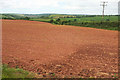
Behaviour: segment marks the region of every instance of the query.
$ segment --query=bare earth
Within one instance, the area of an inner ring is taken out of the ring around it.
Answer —
[[[92,28],[83,27],[79,27],[62,25],[53,25],[49,23],[33,21],[17,20],[1,20],[3,21],[2,34],[3,46],[2,57],[3,63],[8,64],[12,67],[17,67],[25,69],[23,70],[28,70],[36,73],[40,76],[37,77],[55,77],[53,76],[62,77],[100,77],[111,78],[112,75],[118,72],[118,32],[116,31],[105,30]]]

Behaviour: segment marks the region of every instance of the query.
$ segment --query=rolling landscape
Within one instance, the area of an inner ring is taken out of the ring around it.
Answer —
[[[70,14],[72,15],[68,14],[4,14],[0,17],[2,17],[2,19],[19,20],[24,20],[39,21],[46,22],[59,25],[70,25],[77,26],[81,27],[79,26],[88,27],[103,29],[114,30],[118,30],[118,24],[119,26],[118,21],[118,15],[106,15],[103,20],[102,16],[101,18],[101,15],[74,15]]]
[[[2,35],[4,36],[2,37],[3,43],[3,53],[2,58],[3,64],[4,64],[17,69],[22,69],[30,72],[35,76],[29,76],[29,74],[25,75],[25,77],[32,78],[30,77],[35,77],[39,78],[48,77],[69,78],[75,77],[76,78],[102,78],[116,78],[118,74],[117,73],[117,68],[118,70],[117,63],[118,59],[117,52],[118,52],[117,47],[118,31],[117,33],[118,26],[117,22],[118,16],[114,15],[110,16],[105,16],[104,22],[102,20],[101,16],[89,15],[68,15],[58,14],[54,15],[42,14],[36,15],[11,14],[3,14],[2,17],[3,17],[2,21],[3,27],[2,31],[3,31]],[[3,77],[9,77],[9,74],[3,72]],[[81,22],[86,23],[86,25],[80,26],[83,24],[74,25]],[[63,21],[68,21],[64,24],[61,24],[62,22]],[[90,24],[90,26],[85,26],[90,23],[94,23],[95,24]],[[94,25],[99,25],[93,28],[90,28]],[[15,76],[11,76],[19,78],[19,75]],[[100,22],[103,22],[100,26],[99,24]],[[68,23],[69,21],[70,19],[70,23]],[[108,20],[109,18],[109,21],[105,21]],[[110,24],[106,23],[109,22]],[[53,22],[50,21],[52,20]]]
[[[0,11],[1,15],[0,16],[0,20],[2,23],[2,36],[1,34],[2,40],[2,72],[0,78],[2,77],[2,80],[11,80],[15,79],[26,80],[46,79],[50,80],[71,79],[85,80],[86,79],[94,79],[98,78],[103,79],[113,79],[117,80],[119,77],[118,72],[118,63],[119,59],[118,52],[118,44],[119,20],[117,12],[116,7],[117,2],[113,0],[109,1],[109,3],[104,1],[100,3],[98,0],[94,0],[94,4],[92,0],[75,0],[77,1],[71,0],[68,1],[64,0],[51,0],[48,4],[48,0],[37,0],[35,1],[31,0],[26,2],[25,0],[10,0],[12,1],[6,0],[0,0],[0,5],[1,3],[0,10],[2,7],[3,11]],[[1,65],[0,68],[1,70]]]

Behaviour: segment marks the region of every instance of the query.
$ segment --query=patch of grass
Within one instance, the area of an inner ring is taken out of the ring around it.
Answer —
[[[118,78],[118,75],[116,73],[111,76],[114,78]]]
[[[86,17],[76,18],[62,18],[60,19],[64,21],[65,19],[65,21],[68,20],[74,21],[74,19],[75,19],[79,22],[84,21],[98,21],[96,22],[101,21],[103,21],[103,18],[100,16],[97,16],[93,17]],[[118,21],[118,16],[105,16],[104,19],[105,22],[108,18],[109,20],[110,21]]]
[[[55,73],[53,73],[52,76],[55,76]]]
[[[22,69],[16,68],[11,68],[7,65],[5,63],[2,67],[2,76],[3,80],[5,78],[34,78],[35,75],[34,74],[29,72]]]
[[[49,19],[40,18],[38,19],[29,19],[32,21],[37,21],[48,22],[51,20]]]

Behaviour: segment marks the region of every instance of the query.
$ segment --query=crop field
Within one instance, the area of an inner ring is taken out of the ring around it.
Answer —
[[[75,18],[75,16],[72,17],[70,16],[67,17],[67,15],[58,15],[54,16],[56,15],[52,15],[47,18],[39,18],[35,19],[33,18],[29,20],[39,21],[48,22],[53,24],[62,25],[70,25],[77,26],[81,27],[81,26],[85,27],[89,27],[102,29],[113,30],[118,30],[118,16],[106,16],[103,18],[100,16],[79,16]]]
[[[98,29],[86,27],[78,27],[70,25],[54,25],[50,23],[44,22],[38,22],[42,20],[36,19],[32,19],[38,21],[18,20],[7,20],[3,19],[2,22],[3,26],[2,27],[2,46],[3,44],[2,53],[2,58],[3,64],[6,64],[10,66],[8,67],[14,68],[18,67],[17,68],[34,73],[38,75],[37,78],[54,78],[58,77],[59,78],[117,78],[118,76],[118,31],[110,30]],[[48,21],[47,18],[42,21]],[[25,73],[25,75],[29,77],[30,76]],[[112,17],[113,21],[115,20]]]
[[[79,18],[60,18],[62,21],[66,21],[69,20],[74,21],[76,19],[78,23],[79,22],[89,22],[94,21],[95,22],[99,22],[103,21],[103,19],[100,15],[99,17],[85,17],[81,18],[83,17]],[[113,22],[117,22],[118,20],[118,16],[112,16],[108,17],[110,16],[105,16],[104,20],[105,22],[108,18],[109,20],[109,21]],[[45,19],[46,18],[40,18],[34,19],[35,18],[29,20],[39,21],[43,21],[48,22],[52,19],[49,18]],[[55,19],[54,18],[54,20],[55,20]]]
[[[32,21],[39,21],[44,22],[48,22],[52,19],[46,19],[41,18],[37,19],[29,19]]]
[[[74,19],[76,19],[76,20],[81,22],[84,21],[90,22],[91,21],[98,21],[96,22],[101,21],[103,21],[103,19],[100,15],[99,17],[94,17],[90,18],[92,17],[88,17],[84,18],[86,17],[81,18],[61,18],[61,20],[70,20],[74,21]],[[105,22],[108,18],[110,21],[118,21],[118,17],[116,16],[110,16],[112,17],[105,16],[104,19]]]

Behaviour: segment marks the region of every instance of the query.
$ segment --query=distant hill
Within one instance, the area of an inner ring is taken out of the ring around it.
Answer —
[[[2,19],[17,19],[24,18],[26,16],[22,14],[2,14]]]
[[[2,18],[5,19],[19,19],[27,17],[32,18],[42,18],[40,17],[44,18],[47,17],[47,18],[51,15],[53,14],[2,14]]]
[[[45,16],[43,17],[48,17],[53,14],[24,14],[24,16],[30,17],[34,17],[34,18],[36,17],[40,17]]]
[[[55,15],[51,15],[48,17],[53,18],[75,18],[77,16],[65,14],[53,14]]]
[[[76,16],[64,14],[2,14],[2,18],[5,19],[21,19],[25,17],[34,18],[59,18],[72,17],[76,17]]]
[[[7,14],[2,14],[2,19],[29,19],[29,18],[33,19],[33,18],[37,19],[41,18],[48,19],[54,18],[52,19],[63,18],[75,18],[88,17],[94,17],[97,15],[92,15],[78,14],[48,14],[50,13],[46,14],[17,14],[11,13],[13,14],[9,14],[5,13]],[[0,17],[1,19],[1,15]],[[100,15],[99,14],[99,16],[100,16]]]

